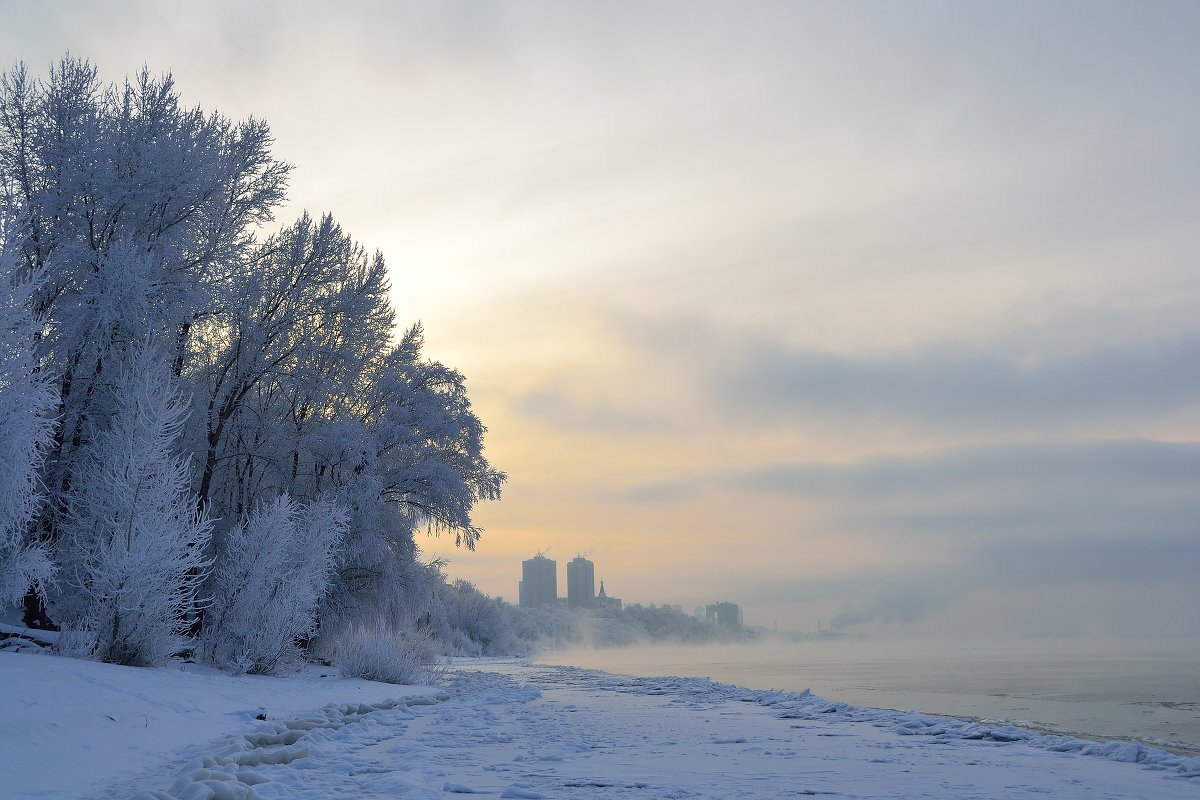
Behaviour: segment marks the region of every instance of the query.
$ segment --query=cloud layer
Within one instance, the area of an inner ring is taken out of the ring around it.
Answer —
[[[171,9],[136,0],[100,5],[6,3],[0,48],[38,72],[66,51],[92,58],[110,81],[142,66],[174,72],[186,103],[271,122],[279,156],[296,164],[290,204],[279,221],[329,209],[351,233],[387,254],[400,319],[423,321],[430,354],[465,371],[475,406],[489,427],[489,455],[512,476],[505,501],[480,507],[484,549],[470,558],[432,541],[429,554],[451,557],[450,572],[511,598],[522,560],[541,547],[593,552],[611,590],[630,600],[695,604],[724,597],[744,602],[747,620],[811,629],[818,618],[855,628],[1199,634],[1200,325],[1197,321],[1200,199],[1200,6],[1189,2],[831,3],[502,4],[452,3],[209,3]]]

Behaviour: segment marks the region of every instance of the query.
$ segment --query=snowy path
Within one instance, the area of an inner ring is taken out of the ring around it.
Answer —
[[[600,798],[773,798],[817,795],[848,798],[1109,798],[1163,800],[1200,797],[1200,765],[1128,743],[1101,745],[929,717],[852,708],[803,695],[756,692],[688,678],[625,678],[575,668],[496,662],[459,670],[449,676],[436,702],[427,699],[332,709],[289,725],[264,725],[259,732],[241,737],[181,777],[169,791],[142,797],[243,797],[276,798],[444,798],[472,794],[495,797]]]

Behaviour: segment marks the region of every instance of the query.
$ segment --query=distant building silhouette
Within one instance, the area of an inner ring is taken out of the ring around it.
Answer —
[[[706,620],[735,630],[740,630],[743,624],[742,609],[736,604],[727,602],[706,605]]]
[[[579,555],[567,564],[567,590],[568,608],[592,608],[596,606],[594,568],[593,562]]]
[[[526,608],[536,608],[546,605],[553,605],[557,599],[557,582],[556,561],[547,558],[539,552],[534,558],[522,562],[522,579],[519,583],[519,606]]]
[[[605,591],[603,581],[601,581],[600,589],[595,601],[595,607],[598,608],[612,609],[616,611],[621,611],[622,607],[622,600],[619,598],[609,597]]]

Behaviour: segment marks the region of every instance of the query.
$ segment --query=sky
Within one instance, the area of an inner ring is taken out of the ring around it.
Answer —
[[[296,167],[279,224],[328,211],[364,246],[385,253],[399,320],[424,325],[428,356],[460,369],[487,432],[488,458],[510,476],[501,501],[476,509],[485,535],[474,553],[443,539],[421,540],[427,556],[448,558],[447,573],[515,603],[521,561],[540,551],[557,560],[564,595],[566,560],[587,554],[610,595],[645,604],[741,603],[747,623],[809,632],[820,626],[884,637],[1164,637],[1200,641],[1200,100],[1200,6],[1192,2],[435,2],[255,3],[59,2],[47,5],[0,0],[0,61],[42,74],[65,52],[90,59],[110,82],[140,69],[172,73],[185,103],[271,124],[277,156]]]

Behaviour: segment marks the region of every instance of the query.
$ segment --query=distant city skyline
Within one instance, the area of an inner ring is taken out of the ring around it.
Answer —
[[[524,608],[538,608],[548,605],[562,605],[574,609],[607,609],[620,611],[624,606],[624,599],[609,595],[601,579],[599,593],[596,592],[595,563],[581,554],[567,562],[565,571],[567,594],[560,597],[557,592],[558,582],[557,561],[548,557],[540,549],[534,557],[521,561],[521,578],[518,582],[518,604]],[[743,624],[743,610],[740,605],[726,601],[699,606],[693,616],[699,619],[733,628],[741,628]],[[682,613],[682,603],[663,602],[659,605],[671,607]],[[654,605],[656,601],[633,601],[645,605]]]

